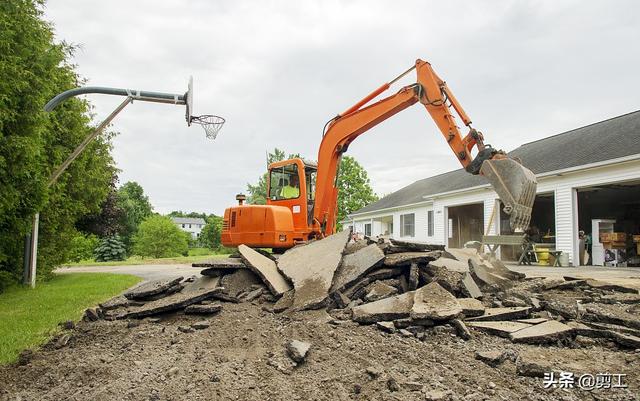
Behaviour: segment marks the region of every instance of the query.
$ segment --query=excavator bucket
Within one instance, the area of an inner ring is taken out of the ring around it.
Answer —
[[[517,232],[522,232],[528,228],[531,218],[532,208],[536,195],[537,181],[535,176],[531,171],[512,159],[506,158],[501,159],[485,160],[482,165],[480,171],[483,176],[485,176],[494,189],[504,205],[503,211],[510,215],[510,223],[513,230]]]

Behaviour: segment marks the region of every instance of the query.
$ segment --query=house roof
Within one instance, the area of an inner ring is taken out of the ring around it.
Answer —
[[[524,144],[509,153],[510,156],[520,158],[521,163],[536,174],[545,173],[615,159],[640,153],[640,110],[535,141]],[[483,177],[470,175],[463,168],[417,181],[353,213],[353,215],[422,202],[425,196],[440,194],[482,185],[488,183]]]
[[[172,221],[177,224],[198,224],[205,225],[206,223],[204,219],[200,218],[196,218],[176,217],[171,217]]]

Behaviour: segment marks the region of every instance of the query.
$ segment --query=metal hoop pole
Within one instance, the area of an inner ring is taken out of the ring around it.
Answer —
[[[186,94],[176,94],[159,92],[135,90],[131,89],[123,89],[107,87],[82,87],[68,90],[59,94],[52,99],[45,105],[44,110],[48,112],[52,111],[58,104],[69,98],[84,94],[88,94],[92,93],[125,96],[129,97],[135,100],[185,105],[186,103]]]

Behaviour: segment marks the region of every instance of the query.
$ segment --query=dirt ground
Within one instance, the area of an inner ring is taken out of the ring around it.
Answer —
[[[255,301],[241,304],[224,303],[222,313],[209,318],[211,327],[190,333],[179,332],[178,326],[191,324],[202,319],[177,313],[162,316],[161,322],[145,319],[136,326],[125,320],[111,321],[81,322],[71,331],[72,337],[67,346],[57,349],[52,342],[15,365],[0,367],[0,400],[419,400],[432,399],[455,400],[640,400],[640,351],[624,351],[607,342],[572,342],[561,347],[513,344],[509,340],[473,331],[472,340],[464,341],[445,330],[431,330],[424,341],[398,334],[387,334],[371,326],[363,326],[350,322],[337,325],[327,322],[325,311],[275,314],[262,309],[262,305]],[[543,389],[543,379],[518,376],[514,362],[515,356],[545,364],[556,370],[595,374],[604,372],[626,374],[627,389],[603,389],[588,391],[577,389]],[[285,355],[285,344],[292,338],[312,343],[307,359],[297,366]],[[513,358],[494,368],[474,358],[475,352],[488,350],[509,351]]]

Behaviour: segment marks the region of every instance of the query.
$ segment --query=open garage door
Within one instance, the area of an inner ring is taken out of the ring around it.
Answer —
[[[484,205],[481,203],[467,205],[457,206],[447,208],[448,216],[448,246],[454,248],[462,248],[466,242],[473,241],[482,241],[484,222]]]
[[[634,242],[634,237],[640,235],[640,181],[633,181],[578,189],[578,228],[586,233],[591,235],[592,247],[587,246],[587,255],[583,264],[629,266],[640,267],[640,259],[638,255],[638,243]],[[611,242],[600,243],[600,233],[610,233]],[[591,250],[591,258],[588,257]],[[581,242],[577,242],[579,247]]]
[[[527,232],[530,236],[531,240],[538,244],[543,244],[545,248],[555,249],[555,235],[556,231],[555,212],[555,196],[553,192],[543,193],[537,195],[532,210],[532,216],[529,230]],[[521,247],[509,246],[501,246],[501,258],[504,260],[518,260],[521,252]],[[509,216],[501,210],[503,206],[501,202],[500,219],[500,233],[503,235],[510,235],[514,233],[509,224]]]

